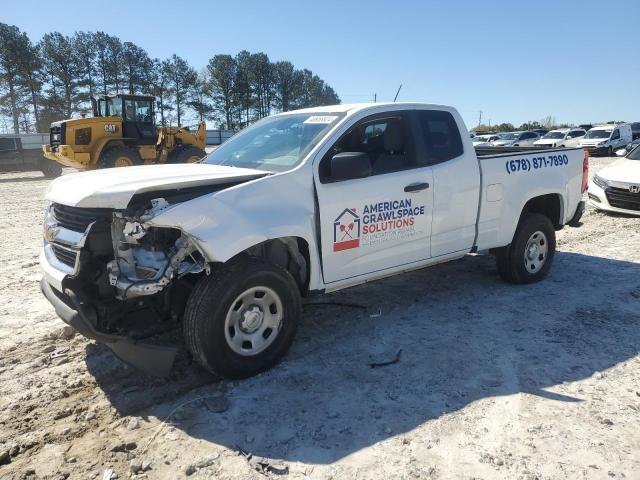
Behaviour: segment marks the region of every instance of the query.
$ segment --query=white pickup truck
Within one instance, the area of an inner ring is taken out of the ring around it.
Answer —
[[[471,252],[489,251],[495,254],[499,273],[507,282],[526,283],[542,280],[551,266],[555,249],[555,232],[566,224],[579,225],[587,182],[588,157],[579,149],[514,149],[510,152],[478,157],[459,114],[451,107],[412,103],[331,106],[288,112],[266,118],[243,130],[197,164],[128,167],[63,176],[52,183],[45,197],[51,202],[45,212],[42,290],[61,318],[86,336],[107,344],[119,357],[149,373],[165,374],[170,370],[178,345],[157,345],[158,333],[181,326],[188,351],[204,368],[227,378],[243,378],[273,366],[289,349],[302,313],[301,297],[335,290],[459,258]]]

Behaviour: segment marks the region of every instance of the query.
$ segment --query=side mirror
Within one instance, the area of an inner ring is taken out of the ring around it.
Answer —
[[[370,159],[368,154],[363,152],[342,152],[333,156],[331,160],[331,180],[338,181],[369,177],[372,173],[372,168]]]
[[[626,148],[624,148],[616,151],[615,153],[617,156],[624,157],[628,152]]]

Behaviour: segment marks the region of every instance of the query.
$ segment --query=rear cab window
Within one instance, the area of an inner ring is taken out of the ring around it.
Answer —
[[[427,160],[427,164],[431,165],[448,161],[457,157],[463,154],[463,145],[461,136],[456,122],[453,116],[450,112],[434,110],[418,110],[416,112],[424,143]],[[490,137],[489,141],[493,141]]]

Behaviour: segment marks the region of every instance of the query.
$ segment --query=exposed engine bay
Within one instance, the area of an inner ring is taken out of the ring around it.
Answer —
[[[120,212],[115,213],[111,226],[111,234],[115,258],[106,265],[110,284],[117,289],[116,299],[125,300],[158,293],[172,281],[191,273],[201,273],[209,268],[204,257],[195,244],[187,235],[177,229],[150,227],[144,223],[170,205],[164,198],[151,199],[151,207],[138,218],[129,218]]]

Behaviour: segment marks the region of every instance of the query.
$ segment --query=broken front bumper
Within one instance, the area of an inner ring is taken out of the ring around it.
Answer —
[[[41,281],[41,290],[49,302],[53,305],[58,316],[65,322],[87,338],[95,340],[108,346],[118,358],[134,367],[154,376],[167,376],[172,368],[177,350],[176,347],[159,346],[140,342],[129,337],[101,332],[96,329],[97,319],[96,311],[87,297],[79,290],[73,290],[67,287],[60,291],[50,284],[45,276]]]

